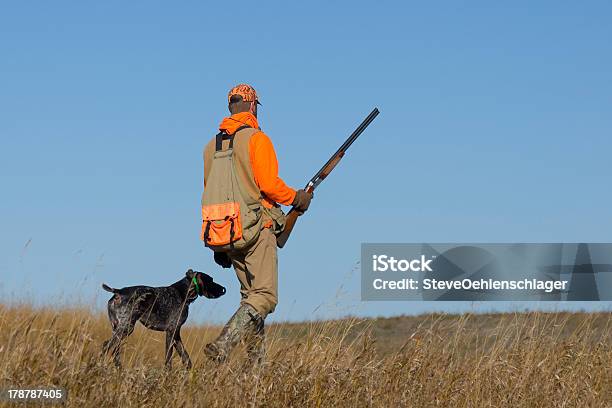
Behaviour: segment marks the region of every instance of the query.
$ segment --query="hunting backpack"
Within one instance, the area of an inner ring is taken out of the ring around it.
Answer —
[[[209,165],[211,166],[202,198],[202,225],[201,238],[205,245],[216,251],[226,251],[244,248],[257,240],[262,227],[262,206],[259,199],[256,199],[246,191],[247,187],[245,177],[240,177],[237,171],[234,144],[236,137],[248,139],[258,130],[244,126],[231,136],[221,131],[215,137],[215,149]],[[223,149],[224,140],[229,140],[228,148]],[[243,147],[248,149],[248,143]]]

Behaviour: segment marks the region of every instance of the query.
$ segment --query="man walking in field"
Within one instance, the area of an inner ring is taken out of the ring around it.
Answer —
[[[205,353],[215,361],[223,362],[238,343],[245,341],[249,355],[254,360],[260,360],[263,349],[264,321],[267,315],[273,312],[277,304],[277,280],[278,276],[276,235],[283,230],[285,218],[279,204],[292,205],[299,214],[308,210],[312,195],[302,190],[295,190],[287,186],[278,175],[278,164],[274,148],[270,139],[259,127],[257,119],[258,97],[254,88],[246,84],[239,84],[230,90],[228,97],[228,106],[231,116],[224,118],[219,127],[220,132],[204,148],[204,192],[202,196],[202,241],[214,251],[215,262],[226,269],[233,265],[240,284],[241,305],[227,323],[216,340],[205,347]]]

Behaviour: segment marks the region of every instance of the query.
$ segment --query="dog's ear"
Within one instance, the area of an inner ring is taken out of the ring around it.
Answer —
[[[195,274],[193,270],[191,268],[187,270],[186,275],[187,278],[192,279]]]

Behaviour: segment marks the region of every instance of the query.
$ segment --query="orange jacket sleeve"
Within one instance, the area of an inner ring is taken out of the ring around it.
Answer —
[[[280,204],[287,205],[291,205],[295,197],[295,190],[287,186],[283,180],[278,175],[278,163],[275,151],[272,143],[268,136],[262,132],[258,132],[251,137],[249,144],[249,154],[254,177],[257,185],[266,198]]]

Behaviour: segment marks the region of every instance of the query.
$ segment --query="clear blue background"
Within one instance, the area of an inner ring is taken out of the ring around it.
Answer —
[[[356,315],[386,315],[438,309],[453,311],[489,307],[479,304],[359,303],[359,249],[362,242],[611,242],[612,232],[610,173],[612,169],[612,4],[606,1],[474,2],[266,2],[4,2],[0,9],[0,290],[4,300],[59,304],[85,302],[101,305],[107,297],[98,285],[168,284],[179,279],[189,266],[210,273],[229,288],[229,294],[218,301],[199,301],[192,316],[196,320],[225,321],[239,302],[234,272],[219,269],[199,240],[202,169],[201,150],[227,112],[226,93],[237,82],[253,83],[261,96],[260,124],[276,145],[282,177],[292,186],[301,187],[375,105],[382,112],[327,181],[320,186],[311,208],[280,255],[280,304],[273,318],[282,320]],[[573,307],[604,307],[594,304]]]

